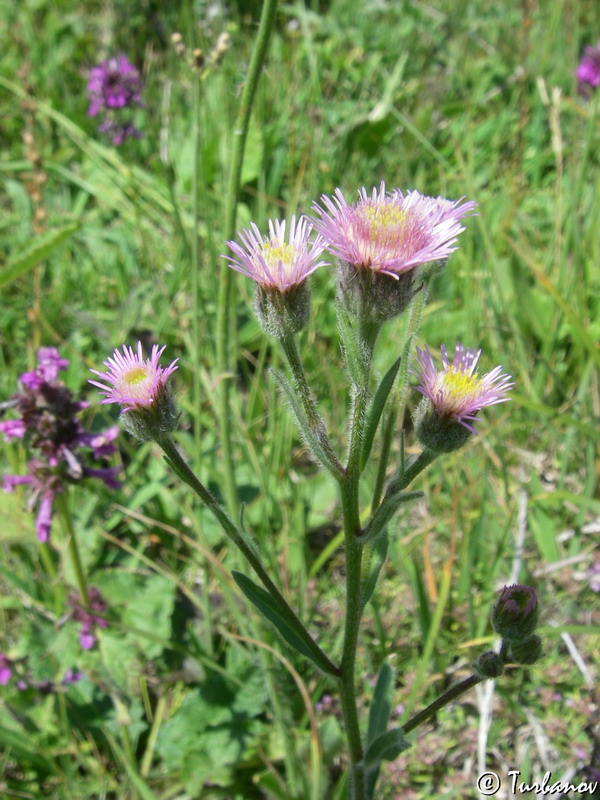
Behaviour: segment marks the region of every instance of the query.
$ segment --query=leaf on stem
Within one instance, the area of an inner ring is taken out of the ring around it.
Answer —
[[[384,532],[370,547],[368,559],[369,572],[365,581],[362,597],[363,611],[373,594],[379,575],[381,569],[387,555],[389,540],[387,533]]]
[[[324,673],[333,674],[330,666],[324,659],[320,659],[317,652],[313,652],[302,639],[295,628],[295,621],[291,621],[287,609],[278,605],[268,592],[255,584],[252,580],[242,573],[236,571],[232,571],[233,578],[243,593],[277,629],[285,642],[298,652],[308,658]]]
[[[394,671],[388,662],[384,662],[379,670],[372,703],[370,707],[367,738],[367,746],[386,730],[392,706],[392,697],[394,686]]]
[[[367,413],[364,427],[360,466],[361,471],[364,469],[371,451],[374,438],[386,402],[395,380],[401,361],[400,356],[392,365],[383,378],[374,396]]]
[[[298,401],[297,394],[285,376],[278,370],[272,369],[271,372],[279,389],[286,398],[302,435],[316,460],[337,478],[340,473],[339,467],[335,464],[330,455],[323,446],[319,439],[318,432],[309,423]]]
[[[364,762],[367,771],[377,768],[381,762],[385,760],[390,761],[394,760],[398,755],[409,748],[410,744],[401,728],[395,728],[378,735],[369,745],[365,753]]]

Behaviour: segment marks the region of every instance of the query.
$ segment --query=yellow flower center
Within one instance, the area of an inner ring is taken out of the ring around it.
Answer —
[[[476,397],[480,392],[483,381],[477,373],[471,374],[462,371],[462,368],[457,368],[452,367],[442,375],[442,388],[447,396],[448,401],[456,400],[461,401],[467,398]]]
[[[297,248],[289,243],[278,243],[274,244],[270,242],[264,242],[262,249],[262,254],[268,266],[271,268],[277,267],[280,262],[287,267],[293,266],[297,253]]]
[[[146,367],[140,366],[130,370],[123,376],[123,380],[127,385],[131,386],[135,386],[140,384],[148,379],[148,373]]]
[[[368,205],[362,208],[361,211],[366,221],[370,222],[371,228],[371,236],[373,240],[384,235],[392,229],[396,232],[404,226],[406,222],[407,216],[406,212],[397,205],[389,203],[378,203],[375,205]]]

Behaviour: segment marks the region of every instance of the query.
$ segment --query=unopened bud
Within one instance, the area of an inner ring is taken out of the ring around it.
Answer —
[[[492,614],[492,623],[495,631],[510,643],[519,643],[531,637],[537,624],[538,616],[538,604],[536,592],[531,586],[513,585],[505,586],[495,607]]]
[[[476,662],[473,665],[473,670],[480,676],[484,678],[496,678],[502,676],[504,669],[504,662],[500,655],[494,651],[487,651],[480,655]]]
[[[542,655],[542,643],[541,639],[538,635],[534,635],[522,641],[510,643],[510,657],[514,663],[524,665],[530,665],[535,663]]]

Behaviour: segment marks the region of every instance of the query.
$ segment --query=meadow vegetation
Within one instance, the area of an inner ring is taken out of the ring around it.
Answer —
[[[236,228],[310,210],[313,201],[340,186],[348,198],[380,184],[479,203],[447,267],[433,282],[417,344],[482,347],[483,372],[500,363],[516,384],[510,401],[486,415],[468,446],[425,471],[414,487],[425,494],[394,523],[378,589],[365,611],[359,650],[362,719],[366,721],[375,677],[386,659],[397,674],[389,696],[397,719],[417,710],[467,672],[482,648],[494,644],[489,607],[506,582],[529,583],[538,589],[544,658],[452,703],[412,738],[412,747],[383,768],[378,799],[475,798],[478,772],[520,769],[524,778],[600,773],[600,714],[595,683],[600,663],[600,501],[598,494],[600,287],[600,97],[579,97],[574,74],[583,46],[599,39],[596,0],[503,0],[499,2],[310,0],[281,4],[250,122]],[[221,382],[230,381],[231,441],[245,520],[282,592],[327,652],[340,653],[343,592],[341,519],[335,483],[312,461],[270,375],[283,356],[253,315],[251,281],[232,273],[231,372],[219,373],[216,346],[218,280],[225,251],[224,201],[235,117],[260,14],[260,2],[86,2],[23,0],[0,8],[4,52],[0,72],[0,292],[0,403],[12,396],[40,346],[55,347],[69,363],[64,382],[90,405],[82,417],[88,430],[103,430],[119,417],[115,406],[100,406],[89,374],[121,343],[167,344],[166,359],[181,359],[173,382],[183,415],[176,438],[205,484],[220,498],[223,490],[217,395]],[[109,607],[95,647],[84,651],[66,601],[76,579],[67,555],[68,532],[54,525],[50,547],[41,547],[22,492],[0,493],[0,649],[12,662],[13,679],[0,689],[0,793],[21,798],[342,799],[346,788],[341,716],[328,684],[247,605],[229,570],[247,568],[211,516],[173,476],[155,445],[119,435],[120,489],[81,483],[71,492],[71,510],[86,573]],[[312,275],[312,316],[299,341],[307,372],[338,452],[343,452],[348,395],[335,317],[333,268]],[[120,52],[143,71],[143,93],[134,122],[143,135],[114,146],[88,114],[86,83],[90,67]],[[380,378],[398,356],[406,315],[387,323],[377,344],[373,368]],[[231,36],[220,63],[197,69],[193,49],[209,54],[223,31]],[[23,473],[28,454],[17,444],[5,444],[2,472]],[[421,396],[412,394],[404,418],[407,453],[417,452],[410,417]],[[361,505],[367,510],[377,476],[377,457],[366,470]],[[400,441],[394,438],[390,464],[399,460]]]

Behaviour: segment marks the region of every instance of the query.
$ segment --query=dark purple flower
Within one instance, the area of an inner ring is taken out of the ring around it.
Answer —
[[[2,488],[9,492],[19,485],[29,485],[27,508],[30,512],[37,508],[36,529],[40,541],[48,541],[52,522],[53,501],[56,495],[64,491],[66,485],[90,477],[101,479],[109,488],[118,488],[119,483],[115,477],[120,468],[106,466],[97,463],[116,451],[114,440],[118,432],[116,425],[101,433],[89,433],[84,430],[78,418],[80,411],[88,406],[86,402],[76,401],[70,391],[59,379],[59,372],[67,367],[68,363],[54,348],[41,348],[38,352],[38,362],[35,370],[23,374],[20,379],[22,387],[5,406],[14,409],[20,418],[0,422],[0,431],[7,440],[17,438],[22,440],[33,456],[27,464],[27,475],[3,475]]]
[[[90,103],[88,112],[89,116],[96,116],[101,110],[120,109],[141,104],[141,77],[138,70],[128,59],[124,54],[119,54],[104,61],[90,70],[87,87]]]
[[[579,94],[588,98],[591,94],[590,88],[595,91],[600,85],[600,40],[595,47],[587,46],[584,48],[584,52],[576,72]]]
[[[131,122],[117,122],[113,120],[107,120],[100,125],[98,129],[100,132],[109,134],[114,145],[119,146],[128,137],[141,138],[142,134]]]

